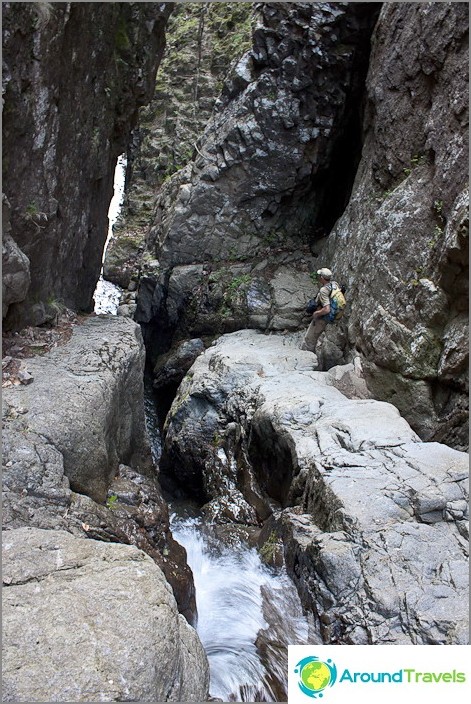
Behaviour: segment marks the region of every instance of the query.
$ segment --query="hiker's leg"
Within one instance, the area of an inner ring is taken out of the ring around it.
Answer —
[[[318,339],[327,326],[327,322],[321,318],[313,319],[308,328],[302,344],[300,349],[309,351],[314,352],[317,344]]]

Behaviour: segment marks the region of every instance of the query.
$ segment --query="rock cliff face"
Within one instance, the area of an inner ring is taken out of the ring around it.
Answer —
[[[349,3],[257,4],[258,22],[253,37],[253,48],[242,58],[227,81],[191,161],[162,186],[147,240],[148,250],[140,261],[140,284],[136,320],[142,323],[150,354],[165,352],[173,341],[251,327],[276,330],[302,328],[304,303],[315,291],[308,273],[327,264],[348,288],[348,311],[341,325],[330,327],[317,351],[324,370],[360,352],[371,393],[397,405],[423,439],[442,441],[462,449],[467,447],[467,348],[468,302],[467,121],[468,9],[466,4],[384,4],[379,15],[375,4]]]
[[[368,383],[376,396],[394,403],[424,439],[444,441],[457,448],[467,448],[468,340],[468,110],[466,89],[468,57],[468,6],[464,4],[394,4],[384,4],[375,33],[367,83],[367,99],[364,147],[352,197],[345,212],[329,236],[323,257],[348,285],[351,308],[345,324],[349,347],[361,351]]]
[[[227,331],[249,325],[278,327],[287,301],[280,302],[275,290],[277,277],[287,280],[285,264],[306,271],[313,258],[307,246],[314,230],[323,230],[348,197],[358,156],[361,113],[359,106],[367,64],[370,34],[378,11],[375,5],[358,3],[288,4],[257,4],[259,19],[253,35],[253,48],[239,61],[225,87],[194,153],[193,160],[162,186],[147,244],[149,251],[144,266],[136,320],[158,326],[159,345],[167,346],[176,329],[179,337]],[[343,168],[337,172],[338,188],[331,188],[334,161],[346,150]],[[297,314],[289,316],[288,327],[299,326],[303,305],[299,300]],[[299,264],[306,257],[308,264]]]
[[[315,229],[324,223],[322,214],[329,210],[327,202],[332,196],[328,180],[334,178],[331,169],[335,151],[348,148],[347,132],[359,137],[360,117],[358,106],[366,70],[371,29],[376,17],[375,8],[362,3],[288,4],[260,4],[260,21],[254,32],[253,48],[240,60],[230,80],[226,83],[219,103],[199,142],[199,151],[190,168],[161,196],[148,244],[155,244],[158,258],[163,267],[193,263],[197,252],[204,253],[206,260],[216,261],[253,256],[269,237],[273,243],[307,242]],[[353,172],[356,160],[345,159],[343,173],[338,172],[336,190],[340,201],[349,197],[346,182]]]
[[[75,310],[90,310],[107,233],[107,210],[112,194],[114,169],[117,156],[126,151],[130,131],[137,117],[137,108],[149,99],[154,90],[155,72],[164,48],[164,28],[173,3],[2,3],[3,21],[4,106],[3,111],[3,185],[11,207],[11,230],[3,254],[3,265],[6,276],[7,326],[17,328],[30,324],[40,324],[55,316],[57,305],[64,305]],[[22,286],[17,286],[20,270],[23,274]]]
[[[166,49],[158,71],[155,94],[149,105],[140,110],[138,126],[133,132],[131,143],[128,148],[127,171],[127,189],[120,217],[114,228],[114,236],[108,244],[104,270],[104,278],[126,289],[132,279],[138,281],[146,234],[154,213],[159,188],[173,174],[187,164],[195,150],[195,144],[208,121],[230,64],[251,46],[251,33],[252,3],[184,3],[176,5],[168,23],[166,33]]]

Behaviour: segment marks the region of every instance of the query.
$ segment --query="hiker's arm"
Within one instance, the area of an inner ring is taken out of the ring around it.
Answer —
[[[321,317],[330,313],[330,304],[328,304],[323,307],[316,310],[313,314],[313,319],[315,319]]]

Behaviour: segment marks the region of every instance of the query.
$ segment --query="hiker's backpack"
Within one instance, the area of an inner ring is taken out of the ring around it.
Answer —
[[[330,284],[330,313],[326,317],[329,322],[337,322],[343,315],[346,304],[346,300],[344,295],[345,287],[340,287],[335,281]]]

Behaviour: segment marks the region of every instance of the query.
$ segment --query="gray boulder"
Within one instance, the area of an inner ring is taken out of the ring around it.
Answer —
[[[46,444],[59,452],[63,460],[63,470],[73,490],[87,495],[99,502],[104,502],[109,484],[120,463],[129,464],[145,474],[150,474],[152,465],[149,443],[146,437],[143,401],[144,348],[138,326],[128,318],[104,317],[90,318],[75,326],[73,335],[65,348],[57,347],[44,356],[37,356],[28,360],[28,369],[34,378],[34,384],[6,388],[3,397],[6,420],[6,439],[21,459],[18,445],[25,430],[46,440]]]
[[[277,533],[284,538],[286,562],[305,605],[316,617],[320,637],[328,643],[466,643],[467,633],[468,585],[467,576],[467,537],[468,455],[441,444],[423,443],[393,405],[369,398],[358,362],[324,372],[315,371],[315,355],[299,350],[296,335],[266,335],[253,331],[241,331],[222,337],[197,359],[181,385],[166,421],[161,471],[174,473],[174,479],[198,492],[213,520],[258,524],[274,513],[278,521]]]
[[[149,554],[164,572],[172,587],[181,613],[193,624],[196,613],[194,583],[183,548],[174,541],[169,526],[168,508],[163,499],[151,459],[149,443],[144,420],[143,379],[144,352],[139,327],[128,319],[112,317],[96,317],[74,326],[71,340],[41,357],[28,359],[28,368],[34,371],[34,381],[30,385],[6,388],[3,395],[3,525],[11,529],[26,526],[66,530],[78,536],[135,545]]]
[[[23,528],[3,532],[3,701],[53,702],[110,701],[206,701],[208,694],[209,670],[206,655],[195,632],[178,612],[171,590],[162,572],[149,557],[135,547],[78,539],[62,531],[47,531],[34,528]]]

